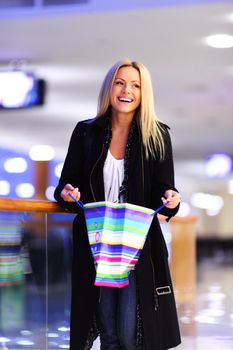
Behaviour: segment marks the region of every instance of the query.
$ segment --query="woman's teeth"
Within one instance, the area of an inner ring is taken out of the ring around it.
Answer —
[[[132,99],[128,98],[121,98],[121,97],[118,99],[122,102],[128,102],[128,103],[132,102]]]

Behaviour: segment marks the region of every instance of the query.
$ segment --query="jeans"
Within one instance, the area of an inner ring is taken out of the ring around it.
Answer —
[[[101,350],[142,350],[142,347],[136,347],[136,325],[137,321],[136,312],[136,308],[137,304],[136,299],[136,287],[135,272],[131,271],[129,278],[129,285],[120,289],[116,288],[106,287],[101,287],[101,295],[98,318],[99,318],[100,336]]]

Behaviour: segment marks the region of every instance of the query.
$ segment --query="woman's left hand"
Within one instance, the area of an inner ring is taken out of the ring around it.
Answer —
[[[170,190],[165,191],[164,195],[161,199],[164,205],[168,208],[173,209],[180,203],[181,197],[179,193],[173,190],[172,190],[168,189]]]

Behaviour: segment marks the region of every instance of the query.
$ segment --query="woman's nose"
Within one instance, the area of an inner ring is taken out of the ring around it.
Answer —
[[[123,91],[126,93],[129,93],[131,90],[131,85],[126,83],[125,83],[123,87]]]

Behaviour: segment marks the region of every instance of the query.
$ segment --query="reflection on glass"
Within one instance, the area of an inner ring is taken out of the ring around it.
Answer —
[[[72,215],[58,214],[14,213],[0,212],[0,219],[0,343],[0,347],[14,350],[23,348],[36,349],[53,349],[63,347],[68,349],[69,339],[70,276],[71,256],[71,229]]]

